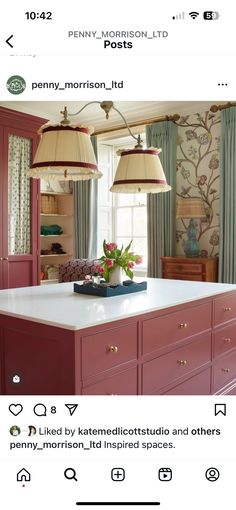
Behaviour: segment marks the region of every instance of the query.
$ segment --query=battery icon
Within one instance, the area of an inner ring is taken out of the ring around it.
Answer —
[[[203,14],[203,18],[206,20],[217,20],[219,17],[219,12],[217,11],[205,11]]]

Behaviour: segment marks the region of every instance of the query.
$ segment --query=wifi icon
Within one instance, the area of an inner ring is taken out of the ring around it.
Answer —
[[[191,16],[192,19],[196,19],[197,17],[198,15],[199,17],[199,13],[195,11],[192,12],[191,13],[190,11],[189,16]]]

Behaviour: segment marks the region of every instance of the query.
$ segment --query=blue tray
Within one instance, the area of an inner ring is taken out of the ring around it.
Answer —
[[[123,282],[123,284],[111,287],[109,286],[104,286],[98,287],[91,284],[82,284],[74,283],[74,292],[83,294],[99,296],[104,297],[109,297],[132,293],[145,290],[147,289],[147,282],[145,281],[138,283],[129,280]]]

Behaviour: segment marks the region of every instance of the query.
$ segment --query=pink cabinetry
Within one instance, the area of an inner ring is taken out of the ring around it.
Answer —
[[[148,313],[137,316],[76,331],[49,326],[7,316],[0,316],[0,380],[1,394],[64,394],[109,395],[162,394],[170,395],[193,394],[236,394],[236,292],[232,291],[216,297],[211,297],[177,306]]]
[[[39,215],[38,202],[39,184],[37,180],[29,179],[26,173],[31,163],[38,144],[38,137],[37,132],[40,126],[44,123],[43,119],[24,114],[0,107],[0,152],[1,156],[0,163],[0,289],[21,287],[37,285],[39,281],[39,266],[38,257],[39,235]],[[24,224],[24,231],[21,230]]]
[[[166,314],[153,319],[148,319],[143,321],[142,350],[144,354],[164,348],[172,346],[182,341],[186,338],[190,337],[202,331],[211,330],[211,303],[208,302],[201,305],[192,307],[188,309],[182,309],[176,312],[170,314]]]
[[[236,302],[236,293],[229,293],[229,294],[214,300],[213,309],[213,363],[212,386],[212,393],[236,394],[234,384],[236,385]]]
[[[85,395],[137,395],[138,391],[138,386],[137,367],[134,367],[116,374],[111,375],[107,375],[105,379],[96,383],[86,386],[82,390],[82,394]]]
[[[195,339],[195,340],[159,357],[147,362],[143,366],[143,394],[149,394],[155,391],[160,390],[169,384],[181,379],[195,370],[210,364],[211,360],[211,334],[207,333],[206,335],[202,335]]]
[[[92,377],[92,376],[119,366],[133,361],[136,362],[138,355],[138,348],[137,325],[136,323],[127,324],[117,328],[112,328],[112,325],[106,330],[99,333],[82,337],[82,357],[83,361],[82,366],[82,375],[83,381],[85,381]]]
[[[40,394],[44,395],[75,394],[74,345],[73,333],[64,330],[14,318],[1,316],[0,321],[2,327],[0,327],[1,349],[2,375],[2,394],[13,395],[25,395],[29,394],[36,395]]]
[[[211,395],[211,369],[209,368],[192,377],[191,377],[184,382],[179,384],[171,389],[164,394],[169,395]]]

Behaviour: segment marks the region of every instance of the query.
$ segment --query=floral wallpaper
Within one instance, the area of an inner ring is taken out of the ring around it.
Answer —
[[[219,153],[220,133],[220,113],[203,112],[187,116],[182,116],[177,123],[178,127],[177,152],[177,199],[184,197],[189,197],[202,198],[206,213],[206,217],[201,219],[196,220],[196,223],[201,251],[201,256],[218,256],[219,248],[219,167],[220,157]],[[176,228],[177,241],[176,251],[176,255],[184,256],[184,243],[187,237],[186,232],[189,220],[183,219],[177,219]]]

